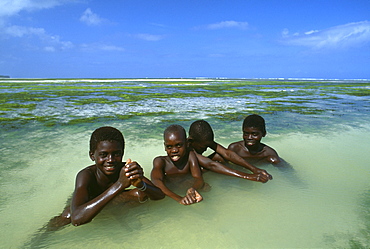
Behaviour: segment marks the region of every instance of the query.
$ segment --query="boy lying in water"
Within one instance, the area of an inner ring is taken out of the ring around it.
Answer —
[[[269,146],[265,144],[261,143],[262,138],[266,136],[266,132],[265,121],[261,116],[254,114],[248,116],[244,119],[242,127],[243,135],[243,139],[244,140],[232,143],[227,148],[233,151],[245,160],[251,163],[269,163],[273,164],[277,166],[284,164],[284,161],[280,158],[275,150]]]
[[[192,123],[189,130],[189,138],[188,136],[189,146],[191,147],[197,152],[196,154],[201,165],[201,166],[214,172],[223,174],[231,176],[234,176],[250,180],[262,182],[264,183],[272,179],[272,176],[262,169],[255,167],[246,161],[236,153],[234,151],[225,148],[221,145],[214,141],[214,134],[212,129],[208,122],[204,120],[199,120]],[[227,163],[225,162],[229,161],[237,165],[239,165],[253,172],[253,174],[249,174],[230,168],[225,165],[221,163]],[[206,163],[202,154],[203,152],[207,150],[207,148],[211,148],[215,152],[209,156],[209,159],[216,161],[220,163]]]
[[[164,146],[168,156],[158,156],[153,161],[153,168],[151,172],[151,178],[154,184],[162,190],[164,194],[170,197],[179,203],[184,205],[188,205],[200,202],[203,199],[198,190],[204,186],[204,183],[201,170],[198,164],[197,158],[194,152],[188,146],[185,129],[179,125],[170,125],[164,132]],[[166,182],[169,177],[178,175],[184,176],[189,175],[193,176],[194,181],[193,185],[186,192],[185,196],[181,196],[175,193],[166,186]]]
[[[137,162],[133,162],[129,159],[126,163],[122,162],[125,144],[123,135],[120,131],[112,127],[102,127],[95,130],[91,135],[89,155],[94,164],[83,169],[77,174],[75,188],[70,207],[67,207],[61,215],[54,218],[51,222],[53,226],[58,227],[71,223],[76,226],[90,222],[107,204],[117,197],[124,202],[131,201],[140,202],[144,201],[148,198],[155,200],[164,198],[164,195],[160,189],[153,185],[151,181],[143,176],[143,170]],[[129,190],[126,189],[132,185],[137,188]]]

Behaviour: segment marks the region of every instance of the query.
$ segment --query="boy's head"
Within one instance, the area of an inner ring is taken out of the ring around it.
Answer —
[[[186,141],[186,132],[184,128],[180,125],[178,125],[174,124],[176,125],[171,125],[166,128],[164,132],[164,140],[166,140],[166,137],[170,136],[171,134],[178,133],[178,134],[182,136],[180,137]]]
[[[94,152],[97,148],[99,142],[104,141],[108,141],[112,142],[113,141],[117,141],[120,145],[122,147],[122,151],[124,151],[125,143],[124,138],[121,132],[115,128],[107,126],[105,127],[101,127],[95,130],[92,134],[90,140],[90,152],[94,153]]]
[[[212,129],[210,125],[207,121],[203,120],[198,120],[194,122],[190,125],[189,132],[189,136],[188,140],[190,144],[195,150],[197,153],[202,154],[213,142],[214,144],[214,134]]]
[[[164,142],[165,150],[170,158],[173,162],[182,161],[181,159],[184,159],[188,151],[187,141],[186,136],[186,132],[184,128],[182,126],[178,125],[169,125],[164,132]]]
[[[242,128],[243,130],[248,127],[253,127],[259,129],[262,133],[264,137],[266,134],[265,120],[260,116],[256,114],[253,114],[248,116],[244,119]]]
[[[118,130],[112,127],[102,127],[95,130],[92,134],[90,140],[90,151],[89,153],[91,160],[95,161],[96,167],[104,174],[108,176],[111,175],[115,175],[119,173],[122,167],[122,159],[124,151],[124,139],[122,133]]]
[[[264,119],[261,116],[254,114],[246,117],[243,123],[243,138],[245,146],[250,149],[258,150],[260,147],[262,138],[266,135],[265,123]]]

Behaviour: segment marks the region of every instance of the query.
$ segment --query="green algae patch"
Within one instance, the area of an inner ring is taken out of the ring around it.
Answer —
[[[130,112],[130,114],[124,114],[126,115],[119,114],[115,115],[116,118],[120,120],[126,120],[134,117],[138,117],[142,116],[149,117],[155,116],[162,117],[166,115],[171,115],[176,113],[172,112],[166,112],[162,111],[164,112],[150,112],[144,113],[134,112]]]
[[[280,103],[272,101],[264,101],[261,103],[264,103],[268,105],[263,107],[264,111],[269,112],[267,113],[282,112],[289,112],[302,114],[309,115],[316,114],[320,114],[326,111],[320,108],[310,107],[299,105],[292,105]],[[295,103],[293,102],[288,102],[288,101],[285,103]]]
[[[0,103],[3,103],[11,101],[14,102],[18,101],[21,102],[36,102],[44,100],[48,98],[48,97],[43,94],[42,94],[35,92],[18,92],[16,93],[0,93]]]
[[[20,109],[22,108],[32,110],[36,108],[36,104],[29,104],[13,103],[1,103],[0,106],[0,111],[11,111],[15,109]]]
[[[344,92],[344,93],[349,95],[362,97],[363,96],[370,96],[370,88],[354,88],[352,89],[346,89]]]
[[[305,81],[235,80],[193,80],[173,79],[165,81],[155,80],[148,80],[112,79],[99,81],[99,79],[46,79],[34,80],[28,80],[0,81],[0,124],[10,123],[25,124],[36,122],[48,126],[60,124],[72,124],[91,123],[110,120],[121,120],[132,119],[136,117],[156,117],[155,122],[168,122],[172,119],[180,122],[188,120],[177,116],[189,116],[194,117],[203,116],[227,120],[242,120],[245,113],[271,114],[284,112],[305,115],[319,115],[323,113],[330,115],[339,115],[356,111],[369,111],[370,83]],[[86,108],[89,117],[81,117],[80,111]],[[104,108],[108,108],[110,113],[101,114]],[[148,118],[144,122],[151,122]],[[51,116],[50,113],[59,113]]]
[[[175,114],[174,112],[167,112],[163,111],[161,112],[152,112],[140,113],[136,112],[132,113],[132,115],[137,116],[161,116]]]
[[[59,122],[55,119],[47,117],[37,116],[33,116],[25,115],[25,114],[18,117],[8,118],[0,117],[0,123],[4,128],[11,127],[16,128],[20,126],[28,125],[31,123],[36,122],[41,123],[45,126],[49,127],[57,125]]]
[[[247,113],[237,112],[229,112],[231,113],[226,113],[212,114],[208,114],[207,116],[215,118],[220,120],[227,121],[240,121],[244,120],[244,118],[248,115]],[[255,113],[254,111],[253,113]]]
[[[150,98],[151,97],[147,94],[121,94],[117,95],[114,95],[120,97],[123,103],[124,102],[135,102]],[[109,94],[112,95],[114,94]]]
[[[105,98],[85,98],[83,99],[79,99],[73,100],[73,104],[76,105],[82,105],[95,103],[104,104],[111,104],[116,102],[118,101],[112,101]]]
[[[131,112],[128,114],[119,114],[106,116],[100,117],[95,117],[97,116],[91,117],[82,118],[76,117],[71,117],[71,121],[70,119],[67,124],[71,125],[74,124],[90,123],[116,120],[126,120],[137,117],[151,117],[156,116],[161,117],[167,115],[171,115],[175,113],[171,112],[149,112],[147,113]]]
[[[106,117],[94,117],[78,118],[74,118],[70,120],[69,120],[67,124],[70,125],[86,123],[91,123],[98,122],[103,120],[110,119],[114,118],[114,116],[108,116]]]

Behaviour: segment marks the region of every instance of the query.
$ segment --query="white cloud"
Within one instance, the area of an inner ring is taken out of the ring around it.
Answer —
[[[101,45],[101,50],[110,51],[116,51],[121,52],[125,51],[125,49],[121,47],[110,45],[103,45],[102,47]]]
[[[4,27],[3,32],[5,34],[14,37],[21,37],[25,36],[34,35],[41,37],[45,36],[46,31],[42,28],[25,27],[21,26],[14,25],[12,26]]]
[[[303,34],[308,35],[309,35],[320,31],[316,30],[310,30],[312,31],[308,31]]]
[[[50,46],[46,46],[45,48],[44,46],[44,50],[47,52],[55,52],[56,48],[55,50],[55,47]]]
[[[302,34],[296,33],[290,36],[286,28],[282,33],[284,40],[282,40],[286,43],[291,45],[304,46],[315,48],[327,48],[348,47],[357,45],[362,43],[366,43],[370,42],[370,21],[363,21],[361,22],[357,22],[336,26],[323,30],[314,30],[308,31]]]
[[[13,25],[11,26],[3,27],[2,31],[0,31],[2,33],[6,35],[11,37],[22,38],[26,38],[37,37],[40,41],[41,39],[42,43],[48,45],[43,49],[46,51],[54,51],[57,49],[63,50],[72,48],[75,46],[70,42],[61,40],[59,36],[49,34],[42,28],[27,27],[21,26]]]
[[[286,27],[282,32],[282,36],[285,37],[287,37],[289,35],[289,31]]]
[[[104,20],[105,19],[101,18],[96,14],[92,12],[90,8],[87,8],[83,13],[81,17],[80,16],[80,21],[87,24],[88,25],[92,25],[90,26],[96,25],[100,25]]]
[[[45,42],[52,44],[56,46],[60,49],[63,50],[70,49],[74,47],[74,44],[72,42],[68,41],[64,41],[60,40],[59,36],[47,36],[47,41]]]
[[[12,16],[17,15],[23,11],[34,11],[51,8],[67,3],[73,2],[73,0],[0,0],[0,33],[6,37],[25,38],[30,38],[37,37],[41,42],[38,48],[45,47],[41,48],[45,51],[52,52],[58,50],[70,49],[75,46],[70,42],[61,40],[59,36],[51,35],[46,32],[44,28],[26,27],[25,26],[11,25],[10,23],[4,24],[6,23],[5,19]]]
[[[130,36],[140,39],[148,41],[158,41],[164,38],[164,36],[162,35],[157,35],[149,34],[141,33],[143,34],[138,34],[130,35]]]
[[[81,49],[86,52],[101,51],[110,51],[123,52],[126,50],[122,47],[121,47],[113,45],[101,44],[97,43],[87,44],[86,43],[81,45]]]
[[[212,30],[216,29],[231,28],[235,28],[244,29],[248,28],[248,23],[246,22],[228,21],[223,21],[221,22],[215,23],[207,25],[206,28],[208,29],[212,29]]]
[[[24,10],[27,11],[31,11],[50,8],[67,3],[73,2],[73,0],[1,0],[0,3],[0,18],[3,17],[7,17],[15,15]]]

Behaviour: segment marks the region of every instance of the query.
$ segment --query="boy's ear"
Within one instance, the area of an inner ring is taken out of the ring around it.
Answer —
[[[95,158],[93,153],[91,152],[89,152],[89,155],[92,161],[95,161]]]
[[[266,135],[266,131],[264,132],[262,137],[265,137]]]

